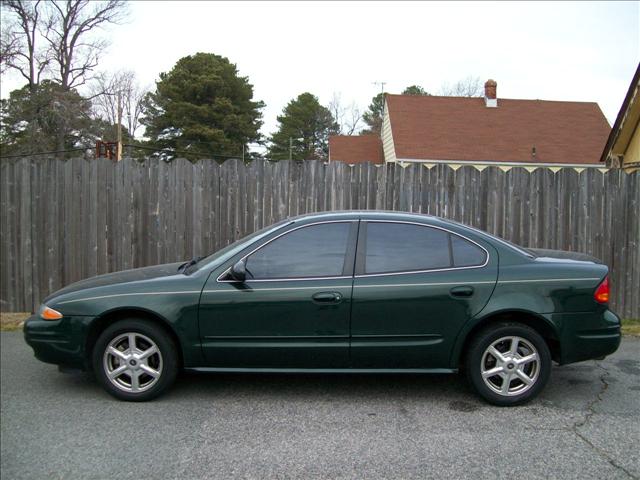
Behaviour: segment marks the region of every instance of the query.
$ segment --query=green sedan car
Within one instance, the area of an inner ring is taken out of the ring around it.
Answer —
[[[454,373],[463,369],[476,392],[494,405],[515,405],[528,401],[542,390],[550,375],[552,361],[563,364],[604,357],[616,351],[620,343],[620,320],[608,307],[609,291],[608,268],[589,256],[567,252],[524,249],[476,229],[437,217],[397,212],[356,211],[313,214],[286,220],[241,239],[209,256],[188,262],[149,267],[103,275],[72,284],[46,298],[38,313],[25,322],[24,336],[39,360],[73,369],[92,370],[106,390],[119,399],[139,401],[152,399],[168,389],[181,369],[204,372],[393,372]]]

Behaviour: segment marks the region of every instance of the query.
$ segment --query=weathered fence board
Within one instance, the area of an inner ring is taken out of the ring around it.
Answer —
[[[623,317],[640,318],[640,174],[604,169],[537,169],[488,167],[479,169],[469,166],[382,165],[305,162],[252,162],[228,161],[221,165],[209,159],[194,163],[179,159],[171,163],[126,159],[116,165],[106,160],[89,161],[78,158],[66,161],[51,159],[24,159],[1,163],[0,198],[0,306],[3,311],[26,311],[35,309],[45,296],[71,282],[115,270],[183,260],[216,250],[251,232],[289,216],[322,210],[379,209],[411,211],[451,218],[498,235],[525,246],[580,251],[598,257],[610,266],[613,285],[613,306]]]

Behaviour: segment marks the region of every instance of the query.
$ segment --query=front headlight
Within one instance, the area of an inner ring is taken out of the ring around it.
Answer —
[[[42,306],[39,313],[40,317],[45,320],[57,320],[63,317],[63,314],[45,305],[42,305]]]

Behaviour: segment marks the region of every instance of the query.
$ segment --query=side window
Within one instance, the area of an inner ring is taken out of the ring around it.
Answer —
[[[426,270],[451,267],[451,259],[449,243],[449,234],[441,230],[424,226],[396,223],[384,223],[368,222],[366,232],[365,274]]]
[[[486,252],[476,245],[456,235],[451,235],[453,259],[454,265],[456,267],[475,266],[482,265],[486,260]]]
[[[264,279],[342,276],[348,243],[350,227],[350,223],[346,222],[313,225],[295,230],[272,241],[249,256],[246,261],[246,267],[252,279]]]

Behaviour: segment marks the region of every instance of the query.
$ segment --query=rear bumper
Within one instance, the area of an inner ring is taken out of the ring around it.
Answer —
[[[35,357],[41,361],[66,367],[86,370],[88,366],[85,353],[86,335],[89,323],[95,317],[63,317],[62,319],[53,321],[41,319],[38,315],[34,315],[25,321],[23,332],[26,343],[33,349]]]
[[[610,310],[606,309],[601,312],[556,314],[552,315],[554,323],[560,327],[560,364],[565,364],[604,357],[613,353],[618,349],[621,341],[621,325],[620,318]]]

